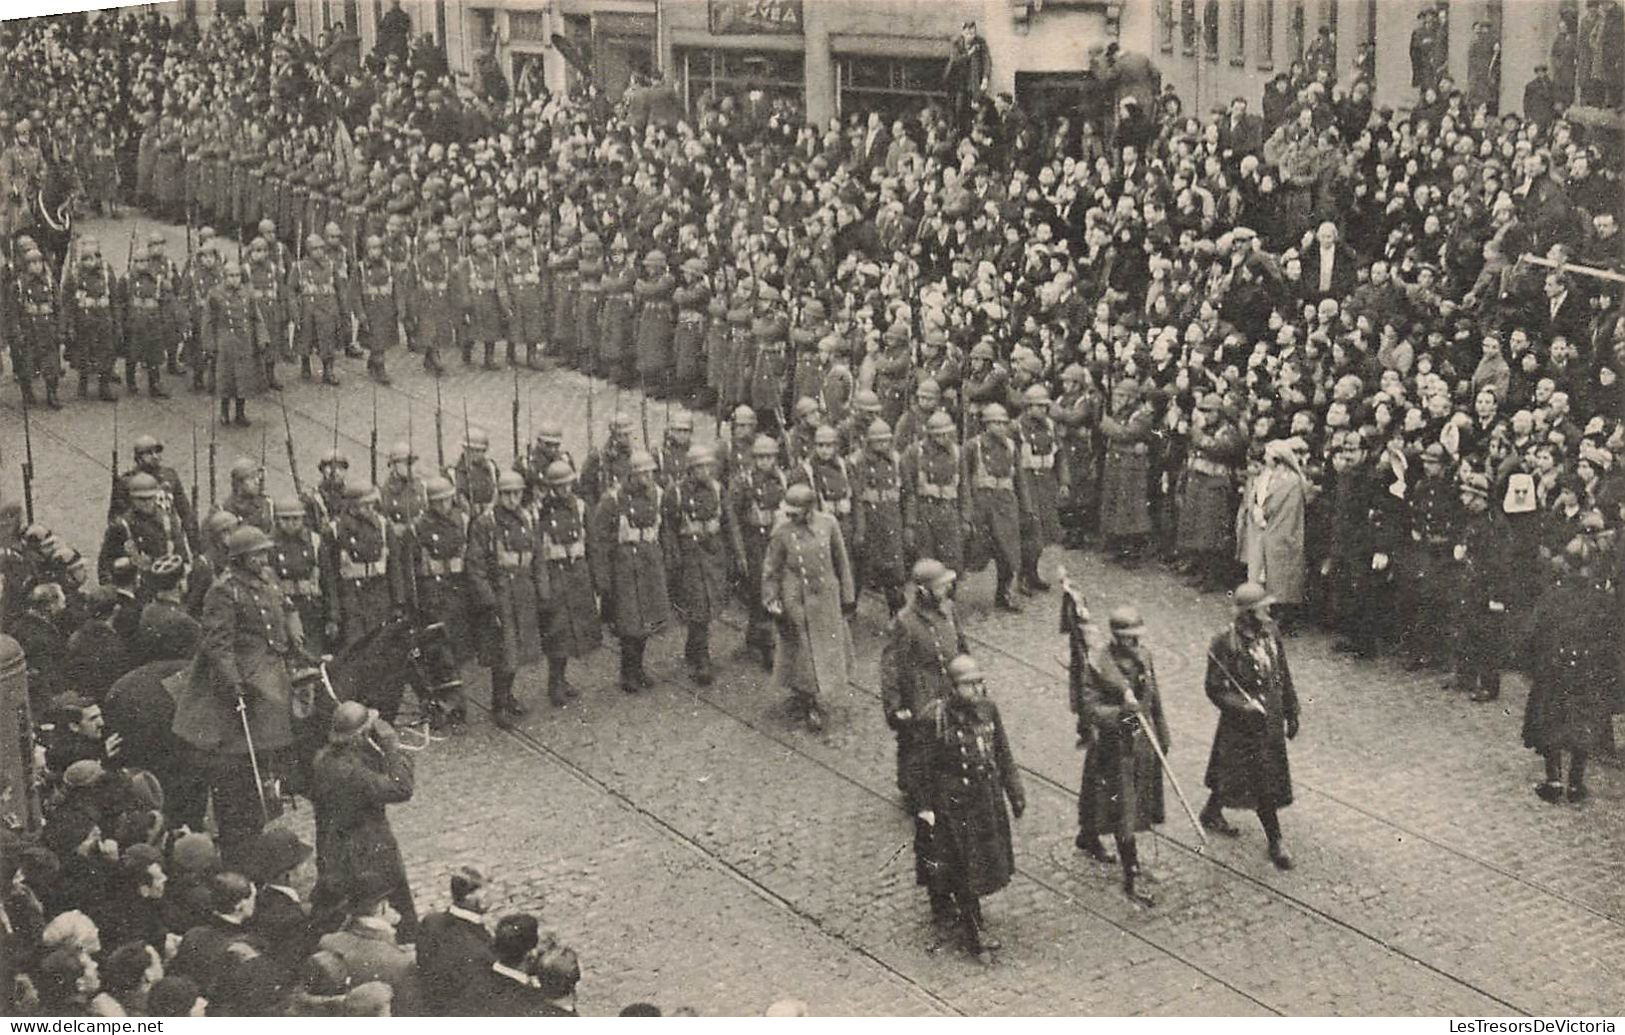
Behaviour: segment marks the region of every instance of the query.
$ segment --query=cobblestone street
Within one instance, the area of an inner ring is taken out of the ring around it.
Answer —
[[[1135,909],[1119,893],[1117,868],[1092,864],[1073,848],[1078,770],[1055,597],[1029,598],[1023,615],[994,614],[991,571],[966,579],[959,596],[1028,787],[1029,810],[1016,825],[1017,879],[985,906],[1004,949],[989,968],[950,950],[928,953],[929,913],[914,873],[876,677],[885,608],[866,597],[857,620],[858,676],[819,737],[794,724],[755,664],[730,657],[742,634],[741,614],[713,632],[720,678],[702,691],[682,674],[680,634],[668,632],[649,647],[657,689],[632,698],[617,689],[612,648],[578,666],[582,700],[563,710],[547,707],[540,670],[521,672],[519,688],[535,708],[518,732],[501,733],[481,713],[468,734],[419,753],[416,798],[391,810],[421,909],[442,907],[452,868],[478,862],[495,876],[495,910],[532,909],[582,956],[582,1013],[604,1015],[640,998],[705,1014],[752,1014],[784,995],[806,999],[815,1014],[1617,1014],[1625,984],[1625,788],[1619,769],[1598,765],[1586,804],[1553,808],[1532,795],[1539,760],[1518,741],[1525,682],[1514,676],[1497,705],[1476,705],[1442,687],[1443,675],[1339,656],[1317,631],[1288,641],[1304,718],[1291,758],[1298,800],[1282,817],[1297,870],[1277,874],[1252,816],[1234,815],[1243,837],[1202,846],[1169,790],[1169,820],[1142,850],[1157,877],[1155,909]],[[169,401],[139,396],[111,405],[68,398],[64,412],[33,411],[36,516],[89,556],[100,546],[116,411],[122,467],[135,434],[153,433],[190,486],[194,433],[204,465],[214,405],[171,379]],[[1172,733],[1171,765],[1197,808],[1215,713],[1200,687],[1207,641],[1228,616],[1223,599],[1198,594],[1158,567],[1127,571],[1091,554],[1050,550],[1042,572],[1064,563],[1100,612],[1133,601],[1145,615]],[[359,361],[345,360],[339,389],[299,381],[297,369],[280,368],[302,480],[313,482],[317,455],[337,442],[365,478],[374,391]],[[636,394],[560,371],[519,374],[521,438],[544,416],[561,421],[578,464],[588,453],[588,405],[597,442],[616,407],[639,418]],[[514,376],[454,364],[442,382],[445,460],[455,461],[467,415],[490,433],[495,457],[508,461]],[[414,354],[392,352],[393,387],[376,389],[379,451],[410,434],[425,471],[435,459],[435,385]],[[249,402],[252,429],[215,429],[220,497],[234,458],[264,456],[273,493],[292,490],[275,395]],[[21,412],[9,377],[0,407],[4,497],[20,493]],[[159,225],[128,218],[89,227],[117,266],[132,226],[144,234]],[[645,414],[655,442],[669,411],[652,400]],[[487,701],[485,672],[468,669],[470,700]],[[185,257],[183,229],[167,226],[171,257]],[[697,439],[712,438],[712,418],[699,414]]]

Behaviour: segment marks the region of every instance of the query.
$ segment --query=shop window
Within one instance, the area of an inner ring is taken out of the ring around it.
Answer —
[[[1181,0],[1180,9],[1180,23],[1183,53],[1187,55],[1195,55],[1198,33],[1196,0]]]
[[[1307,43],[1306,35],[1307,29],[1307,19],[1304,0],[1290,0],[1288,15],[1287,64],[1303,60]]]
[[[1220,13],[1218,0],[1205,0],[1202,23],[1204,50],[1207,61],[1218,61],[1220,46]]]
[[[676,52],[678,67],[682,70],[685,101],[692,112],[708,94],[717,99],[733,97],[741,110],[766,109],[774,101],[782,99],[804,104],[804,60],[799,52],[755,52],[728,50],[684,49]],[[760,95],[755,103],[750,103],[752,93]]]
[[[1174,6],[1174,0],[1157,0],[1157,11],[1160,48],[1163,53],[1172,53],[1174,46],[1174,41],[1176,25],[1176,10]]]
[[[1230,0],[1229,11],[1230,43],[1231,47],[1230,64],[1237,66],[1244,66],[1246,58],[1246,23],[1247,19],[1246,0]]]
[[[928,101],[945,99],[947,95],[944,83],[947,59],[855,56],[838,58],[837,67],[838,84],[837,97],[838,110],[843,116],[853,112],[878,111],[887,116],[916,112]]]
[[[1255,37],[1255,50],[1257,66],[1260,70],[1271,70],[1273,66],[1274,42],[1274,23],[1276,11],[1275,0],[1254,0],[1254,6],[1257,16],[1257,23]]]

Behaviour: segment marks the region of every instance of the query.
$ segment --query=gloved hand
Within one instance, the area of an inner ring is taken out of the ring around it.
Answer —
[[[1299,720],[1295,717],[1290,717],[1286,719],[1285,731],[1288,739],[1294,739],[1299,731]]]
[[[929,826],[934,826],[935,820],[935,816],[934,811],[928,809],[917,812],[918,818],[925,822]]]
[[[1023,815],[1025,811],[1025,800],[1024,796],[1013,796],[1010,803],[1013,816],[1019,820]]]

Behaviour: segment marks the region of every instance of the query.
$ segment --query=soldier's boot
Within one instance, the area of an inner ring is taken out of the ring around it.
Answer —
[[[238,397],[234,399],[235,407],[235,416],[233,422],[234,425],[240,427],[248,427],[251,423],[245,412],[245,402],[244,398]]]
[[[323,360],[323,366],[322,383],[328,385],[337,387],[341,385],[341,381],[335,371],[333,362],[330,360]]]
[[[384,355],[380,352],[369,353],[368,365],[369,373],[373,380],[379,384],[387,386],[392,384],[392,380],[386,370]]]
[[[472,365],[472,342],[464,341],[461,346],[461,353],[462,361],[465,367]]]
[[[568,702],[570,696],[566,691],[567,683],[565,677],[567,658],[563,656],[548,656],[548,700],[555,707],[564,707]]]
[[[222,425],[230,425],[231,421],[231,408],[229,399],[222,399],[219,404],[220,408],[220,416]]]
[[[78,397],[85,400],[89,395],[89,377],[88,373],[80,372],[78,380]]]
[[[1141,886],[1148,877],[1140,868],[1138,859],[1137,846],[1132,839],[1118,838],[1118,847],[1122,865],[1124,894],[1131,902],[1144,907],[1152,907],[1155,903],[1154,896]]]
[[[166,372],[173,376],[180,376],[183,372],[178,364],[175,353],[172,350],[168,355],[166,361]]]
[[[200,362],[194,362],[192,365],[192,371],[191,388],[194,393],[201,393],[205,391],[204,378],[204,365]]]
[[[484,351],[483,369],[493,371],[500,368],[495,360],[495,343],[491,342],[486,342],[483,347]]]
[[[1022,608],[1010,598],[1010,584],[1007,577],[996,586],[995,605],[998,610],[1010,613],[1021,613]]]
[[[687,640],[685,646],[685,659],[688,664],[691,677],[698,686],[705,687],[712,685],[714,678],[709,649],[709,627],[707,623],[692,622],[687,625]]]
[[[126,359],[124,365],[124,380],[127,391],[133,394],[137,392],[137,381],[136,372],[137,362],[133,359]]]
[[[117,398],[112,386],[112,374],[103,372],[98,379],[98,398],[105,402],[116,402]]]
[[[903,590],[897,586],[885,586],[883,592],[889,617],[894,617],[903,608],[905,601]]]
[[[806,727],[809,732],[816,733],[822,732],[825,727],[825,718],[816,697],[807,696],[801,701],[805,711],[805,719]]]
[[[640,662],[639,653],[636,649],[640,642],[631,638],[621,639],[620,664],[620,684],[623,691],[630,694],[636,694],[642,688],[637,677],[637,673]]]
[[[1117,861],[1117,855],[1103,843],[1098,834],[1088,833],[1080,830],[1074,842],[1076,848],[1097,862],[1104,864],[1109,864]]]
[[[313,379],[313,371],[310,356],[306,355],[300,358],[300,375],[302,380],[308,382]]]
[[[284,386],[277,378],[274,361],[268,361],[265,365],[266,384],[269,390],[276,391],[281,391]]]
[[[46,387],[46,406],[53,410],[62,410],[62,405],[58,394],[59,382],[57,379],[47,379],[45,383]]]
[[[506,365],[511,368],[517,364],[517,347],[515,343],[511,342],[506,342],[505,347]]]
[[[644,668],[644,657],[647,644],[647,638],[637,638],[634,642],[633,654],[634,666],[634,675],[640,690],[650,690],[654,685],[654,681]]]
[[[160,367],[153,366],[148,368],[147,375],[148,395],[155,399],[169,399],[169,394],[162,386]]]
[[[31,406],[36,405],[36,398],[33,386],[32,378],[25,378],[19,377],[18,382],[20,391],[21,399],[24,405]]]
[[[962,896],[959,906],[959,912],[964,951],[986,963],[992,962],[991,954],[1003,946],[987,932],[981,912],[979,900],[976,896],[967,894]]]
[[[542,346],[539,342],[526,345],[526,365],[532,370],[542,370],[546,369]]]
[[[438,349],[433,346],[425,346],[423,366],[426,371],[437,377],[444,373],[444,368],[439,359]]]

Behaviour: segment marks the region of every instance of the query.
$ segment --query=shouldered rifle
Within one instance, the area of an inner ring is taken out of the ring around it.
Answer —
[[[191,489],[191,499],[194,510],[194,524],[196,519],[196,509],[199,505],[199,462],[197,429],[194,421],[191,430],[193,475]]]
[[[443,440],[443,418],[442,393],[440,379],[436,377],[435,381],[436,393],[436,406],[434,420],[436,449],[437,453],[437,470],[443,471],[445,467],[445,460]]]
[[[514,463],[515,469],[519,471],[522,458],[520,443],[520,395],[518,366],[514,366],[513,383],[514,388],[511,407],[511,428]]]
[[[295,488],[296,495],[303,499],[305,494],[298,471],[294,444],[285,393],[279,393],[279,397],[285,430],[285,444],[289,465],[290,474]]]
[[[115,399],[114,410],[113,436],[111,451],[111,491],[116,499],[119,480],[119,405]]]
[[[25,457],[22,466],[22,472],[25,513],[28,522],[32,524],[34,520],[34,506],[32,489],[33,481],[33,463],[31,433],[31,408],[25,401],[22,408],[25,439]]]
[[[376,486],[378,482],[378,438],[377,415],[377,386],[375,382],[372,389],[372,424],[369,441],[370,461],[370,475],[372,484]]]
[[[209,498],[211,508],[215,505],[217,497],[217,486],[216,469],[217,447],[216,435],[217,423],[211,420],[210,425],[210,438],[207,449],[208,465]]]

